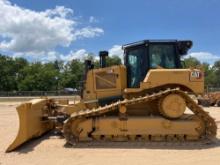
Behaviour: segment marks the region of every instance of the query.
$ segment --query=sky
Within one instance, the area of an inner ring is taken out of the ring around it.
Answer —
[[[108,50],[111,55],[118,55],[122,57],[121,45],[145,39],[176,39],[180,40],[189,39],[193,41],[193,47],[189,52],[188,56],[195,57],[201,61],[213,64],[215,60],[220,60],[220,0],[171,0],[167,1],[163,0],[113,0],[109,1],[105,0],[44,0],[0,0],[0,53],[15,57],[24,57],[31,61],[52,61],[57,59],[67,61],[77,58],[82,59],[89,53],[97,54],[101,50]]]

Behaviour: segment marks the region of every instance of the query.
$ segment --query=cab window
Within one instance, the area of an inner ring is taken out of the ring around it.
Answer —
[[[144,73],[145,75],[146,73],[146,68],[144,68],[144,59],[146,59],[145,49],[144,47],[140,47],[135,49],[127,51],[127,63],[128,81],[128,87],[132,88],[139,87],[141,81],[142,81]]]
[[[149,45],[149,52],[150,64],[151,68],[156,68],[160,67],[167,68],[176,68],[175,52],[174,45],[168,45],[170,44],[164,45],[159,44]]]

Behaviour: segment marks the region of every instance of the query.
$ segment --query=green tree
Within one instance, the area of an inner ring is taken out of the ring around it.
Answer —
[[[64,67],[64,69],[62,73],[60,78],[60,82],[61,86],[65,88],[65,87],[78,88],[79,86],[79,82],[83,80],[84,70],[84,66],[83,62],[82,62],[79,60],[72,60],[72,61],[67,63]]]
[[[106,61],[106,65],[108,66],[119,65],[121,64],[121,60],[118,56],[114,55],[113,56],[109,57],[111,56],[107,57]]]
[[[19,78],[19,82],[18,87],[20,91],[45,91],[56,90],[58,82],[57,76],[59,75],[59,71],[55,68],[54,64],[52,63],[43,64],[39,62],[28,65],[22,69],[24,70],[21,71],[21,75]]]
[[[112,56],[108,56],[106,59],[106,66],[109,67],[115,65],[121,65],[122,64],[121,60],[118,56],[114,55]],[[92,63],[94,63],[95,68],[99,68],[100,67],[99,62],[99,60],[96,60]]]
[[[214,85],[216,86],[220,86],[220,60],[216,61],[214,64],[213,69],[215,73]]]
[[[22,58],[16,58],[14,59],[10,57],[2,55],[0,55],[0,72],[1,70],[0,79],[0,91],[10,91],[17,90],[18,78],[19,75],[21,70],[29,63],[24,59]]]
[[[197,60],[197,59],[193,57],[189,57],[189,58],[184,59],[185,67],[186,68],[194,67],[201,66],[201,62],[200,64],[199,60]]]
[[[203,63],[202,65],[204,70],[205,80],[205,86],[214,86],[216,80],[214,79],[216,79],[215,72],[214,68],[207,63]]]

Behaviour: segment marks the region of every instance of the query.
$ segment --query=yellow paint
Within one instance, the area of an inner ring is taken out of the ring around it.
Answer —
[[[19,118],[19,130],[17,135],[15,139],[6,150],[8,152],[13,150],[25,142],[35,137],[39,137],[40,136],[44,133],[52,129],[53,127],[52,123],[51,123],[47,121],[42,121],[42,117],[44,113],[43,107],[44,107],[46,103],[46,99],[34,99],[27,103],[21,104],[21,105],[17,107],[17,111]]]

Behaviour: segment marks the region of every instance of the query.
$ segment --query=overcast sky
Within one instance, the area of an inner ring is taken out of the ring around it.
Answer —
[[[51,61],[58,59],[67,61],[76,58],[82,58],[91,52],[97,54],[99,50],[109,50],[111,54],[117,54],[122,56],[121,45],[132,42],[145,39],[192,39],[194,43],[194,47],[190,50],[189,55],[197,58],[203,62],[213,63],[216,60],[220,59],[220,1],[216,0],[132,0],[113,0],[109,1],[105,0],[9,0],[0,0],[0,52],[15,57],[24,57],[32,61]]]

